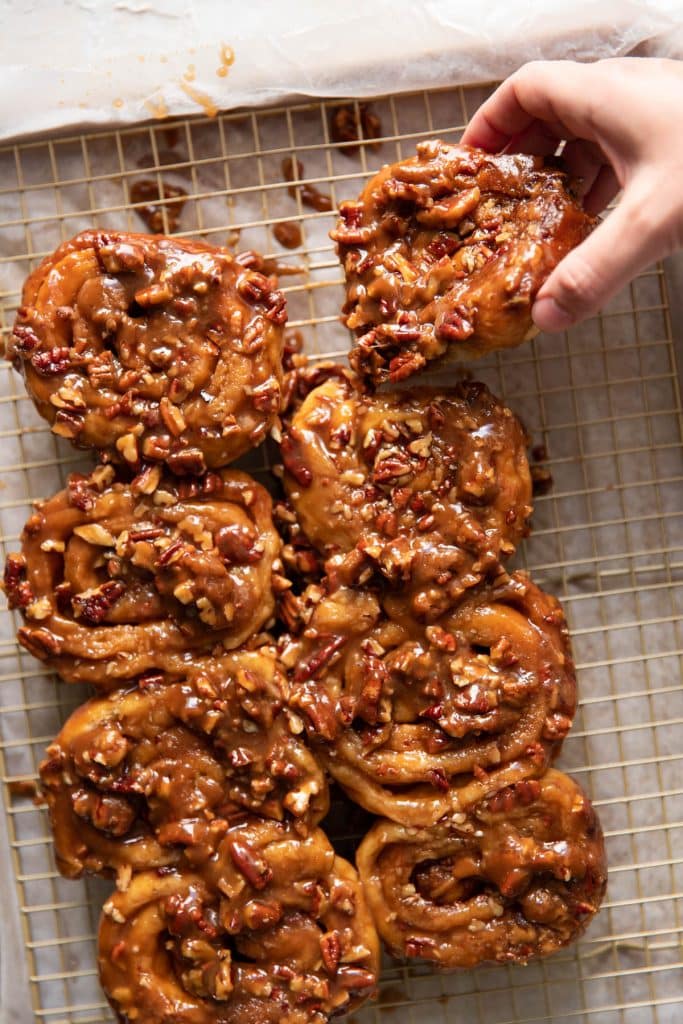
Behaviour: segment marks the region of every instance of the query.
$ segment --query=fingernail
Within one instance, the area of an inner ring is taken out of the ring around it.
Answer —
[[[532,318],[537,327],[542,331],[559,331],[567,329],[573,322],[573,317],[551,297],[545,297],[536,301],[532,309]]]

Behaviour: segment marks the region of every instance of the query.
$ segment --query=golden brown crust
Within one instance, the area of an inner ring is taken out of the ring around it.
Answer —
[[[526,437],[520,422],[481,383],[463,382],[448,390],[423,389],[369,396],[338,368],[338,372],[313,389],[295,410],[282,441],[285,487],[305,536],[328,558],[327,573],[349,585],[365,579],[376,570],[411,598],[413,612],[422,619],[434,619],[462,597],[465,590],[496,570],[499,560],[510,556],[526,531],[531,509],[531,482],[525,448]]]
[[[104,990],[121,1021],[153,1024],[253,1024],[324,1024],[330,1016],[355,1008],[374,991],[379,967],[379,943],[353,867],[338,857],[319,828],[303,839],[278,823],[251,821],[230,830],[213,858],[198,872],[143,872],[134,876],[125,892],[117,892],[105,905],[99,931],[99,967]]]
[[[572,722],[576,704],[576,684],[565,620],[560,605],[520,573],[469,592],[459,605],[427,627],[410,616],[400,595],[384,596],[384,611],[370,591],[343,589],[313,602],[302,640],[284,641],[282,656],[292,675],[292,705],[300,711],[331,775],[360,806],[406,825],[429,825],[446,814],[457,813],[499,788],[526,777],[540,774],[558,751]]]
[[[245,473],[229,470],[206,474],[199,483],[161,476],[158,466],[146,469],[130,483],[105,464],[89,476],[71,475],[67,488],[39,505],[22,532],[22,552],[7,556],[4,585],[10,607],[19,609],[27,622],[17,633],[21,643],[69,682],[90,682],[104,689],[153,669],[180,672],[190,652],[208,652],[216,645],[232,650],[267,623],[274,609],[272,574],[281,546],[271,518],[271,499],[265,490]]]
[[[287,685],[272,645],[252,651],[238,651],[215,658],[197,659],[178,680],[159,673],[142,678],[137,686],[90,699],[74,711],[49,749],[39,771],[50,814],[58,866],[67,877],[156,867],[176,861],[181,848],[189,859],[197,859],[223,835],[229,824],[250,812],[277,820],[288,819],[303,833],[326,814],[329,802],[327,783],[322,769],[297,733],[303,728],[297,718],[286,711]]]
[[[142,459],[166,463],[174,472],[195,474],[225,465],[262,441],[280,410],[282,326],[286,319],[286,300],[267,277],[244,267],[229,252],[195,241],[160,236],[88,230],[58,248],[26,279],[21,306],[8,347],[8,356],[25,377],[27,390],[53,431],[80,446],[105,450],[138,470]]]
[[[600,823],[588,798],[570,777],[551,769],[541,779],[523,781],[498,792],[455,821],[426,828],[408,828],[380,818],[359,847],[357,862],[368,902],[380,934],[393,956],[425,958],[443,969],[470,968],[485,962],[520,963],[550,954],[580,936],[599,907],[606,888],[605,850]]]
[[[447,352],[456,356],[480,356],[494,349],[517,345],[532,333],[531,307],[538,289],[564,255],[584,239],[593,223],[567,189],[566,176],[539,157],[520,154],[492,155],[473,148],[434,141],[419,143],[416,157],[382,168],[367,184],[358,201],[342,203],[337,228],[332,232],[347,279],[347,299],[343,310],[346,324],[358,337],[350,361],[357,372],[375,384],[403,379]]]

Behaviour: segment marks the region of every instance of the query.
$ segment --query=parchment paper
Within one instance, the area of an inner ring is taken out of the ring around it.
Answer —
[[[316,0],[246,2],[202,0],[0,0],[0,139],[74,126],[122,124],[163,116],[193,114],[277,101],[290,96],[365,96],[497,79],[527,60],[573,58],[583,60],[625,54],[637,47],[680,56],[682,10],[679,0],[574,0],[500,0],[462,3],[457,0],[347,0],[341,4]]]

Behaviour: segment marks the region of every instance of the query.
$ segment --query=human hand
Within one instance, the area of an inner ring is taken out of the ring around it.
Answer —
[[[683,106],[683,61],[623,57],[584,64],[567,61],[528,63],[508,78],[476,112],[461,142],[493,152],[505,150],[546,155],[554,153],[561,140],[567,140],[562,155],[570,174],[581,179],[580,188],[586,210],[593,215],[602,211],[621,188],[623,193],[618,205],[584,242],[563,259],[538,292],[531,315],[540,330],[560,331],[596,312],[613,295],[645,267],[683,247],[683,132],[679,123]]]

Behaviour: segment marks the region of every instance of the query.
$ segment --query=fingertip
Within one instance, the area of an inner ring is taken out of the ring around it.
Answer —
[[[510,136],[494,128],[486,119],[482,112],[478,112],[465,130],[461,139],[461,144],[470,146],[494,153],[499,151],[505,147],[509,141]]]
[[[574,323],[574,317],[552,297],[546,296],[537,300],[532,307],[532,319],[539,330],[552,333],[564,331]]]

